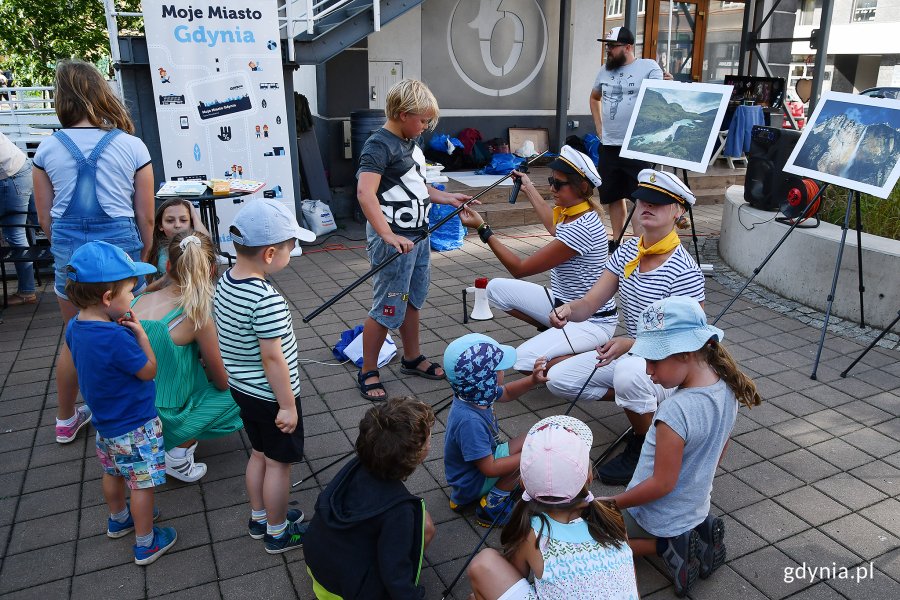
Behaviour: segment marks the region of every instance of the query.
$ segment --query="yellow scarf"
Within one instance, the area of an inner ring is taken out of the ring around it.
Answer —
[[[625,264],[624,271],[624,277],[628,278],[638,266],[643,256],[648,255],[656,255],[667,254],[676,248],[681,242],[679,237],[673,229],[668,235],[648,248],[644,248],[644,239],[642,235],[638,244],[638,253],[635,258]]]
[[[584,201],[573,206],[568,207],[554,206],[553,209],[553,220],[554,224],[558,224],[564,221],[567,216],[574,216],[585,212],[591,209],[590,202]]]

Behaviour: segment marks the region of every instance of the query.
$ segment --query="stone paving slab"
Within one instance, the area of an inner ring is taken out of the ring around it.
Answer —
[[[828,332],[817,381],[808,378],[819,339],[821,316],[752,285],[720,322],[726,330],[726,342],[742,367],[754,376],[766,403],[751,411],[741,409],[728,452],[715,480],[711,509],[724,515],[729,558],[725,566],[693,589],[690,598],[900,599],[900,354],[892,341],[871,351],[845,380],[839,374],[870,340],[842,322]],[[156,495],[165,524],[178,527],[180,541],[160,562],[145,569],[131,563],[130,539],[110,540],[104,536],[105,516],[91,431],[66,447],[54,443],[52,426],[56,403],[53,364],[62,329],[52,292],[45,288],[39,304],[4,311],[0,332],[0,596],[4,598],[313,598],[302,551],[272,557],[246,535],[247,504],[242,474],[250,444],[243,433],[201,443],[197,455],[209,465],[209,474],[198,484],[167,483]],[[293,503],[310,515],[318,492],[342,466],[336,464],[313,477],[308,476],[351,450],[368,403],[356,393],[354,369],[336,364],[330,350],[341,332],[365,319],[370,292],[366,284],[306,326],[300,319],[369,268],[362,241],[332,240],[340,246],[310,248],[274,279],[290,302],[300,345],[307,460],[293,467]],[[421,326],[424,351],[439,357],[448,342],[469,331],[481,331],[514,345],[532,331],[508,316],[462,325],[461,290],[477,276],[504,276],[502,267],[476,238],[470,236],[461,249],[433,256],[433,278]],[[437,416],[430,458],[407,482],[411,491],[424,497],[437,527],[437,538],[427,552],[422,578],[429,599],[440,598],[485,530],[449,510],[441,457],[446,411]],[[702,261],[716,264],[715,276],[707,279],[707,314],[716,316],[742,282],[715,256],[720,206],[699,206],[696,211]],[[563,412],[566,403],[536,389],[517,401],[496,407],[502,431],[512,437],[543,416]],[[600,402],[577,406],[573,413],[587,422],[595,434],[595,457],[627,426],[614,405]],[[381,371],[390,394],[413,394],[441,407],[449,396],[447,383],[401,377],[398,360]],[[659,560],[641,558],[635,566],[643,598],[672,598],[672,587]],[[872,576],[859,580],[785,577],[804,564],[809,567],[874,567]],[[548,241],[540,227],[516,227],[497,232],[516,252],[531,253]],[[470,590],[463,576],[450,597],[466,598]],[[621,490],[596,483],[595,495]],[[487,541],[496,548],[500,537],[493,531]]]

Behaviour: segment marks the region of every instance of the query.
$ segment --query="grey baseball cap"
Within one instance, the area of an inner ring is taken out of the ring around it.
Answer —
[[[236,215],[232,224],[238,233],[232,232],[232,240],[241,245],[251,247],[258,247],[278,244],[290,239],[297,239],[303,242],[311,242],[316,240],[315,234],[308,230],[300,227],[295,216],[284,203],[276,199],[252,199],[246,202]]]

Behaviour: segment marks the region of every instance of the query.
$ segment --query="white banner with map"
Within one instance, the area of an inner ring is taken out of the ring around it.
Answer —
[[[145,0],[142,5],[166,180],[219,179],[250,179],[266,182],[256,195],[281,199],[295,213],[294,194],[276,0],[252,2],[179,3]],[[228,228],[241,204],[249,196],[237,201],[218,200],[219,242],[223,250],[233,251]]]

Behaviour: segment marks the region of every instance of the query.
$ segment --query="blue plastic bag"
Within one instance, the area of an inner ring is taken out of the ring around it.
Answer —
[[[466,228],[462,224],[458,214],[434,231],[429,237],[431,249],[437,251],[446,251],[461,248],[463,244],[463,239],[466,233]],[[454,206],[441,204],[431,204],[429,222],[436,223],[455,210]]]
[[[600,138],[594,134],[588,134],[584,135],[584,143],[589,155],[592,159],[596,167],[599,161],[599,156]]]
[[[497,153],[492,156],[491,163],[475,173],[481,174],[494,175],[506,175],[511,171],[518,168],[526,159],[509,153]]]
[[[456,148],[462,148],[464,147],[461,141],[457,138],[453,138],[446,134],[438,134],[433,136],[429,141],[429,147],[436,151],[445,153],[449,155],[453,153]]]

